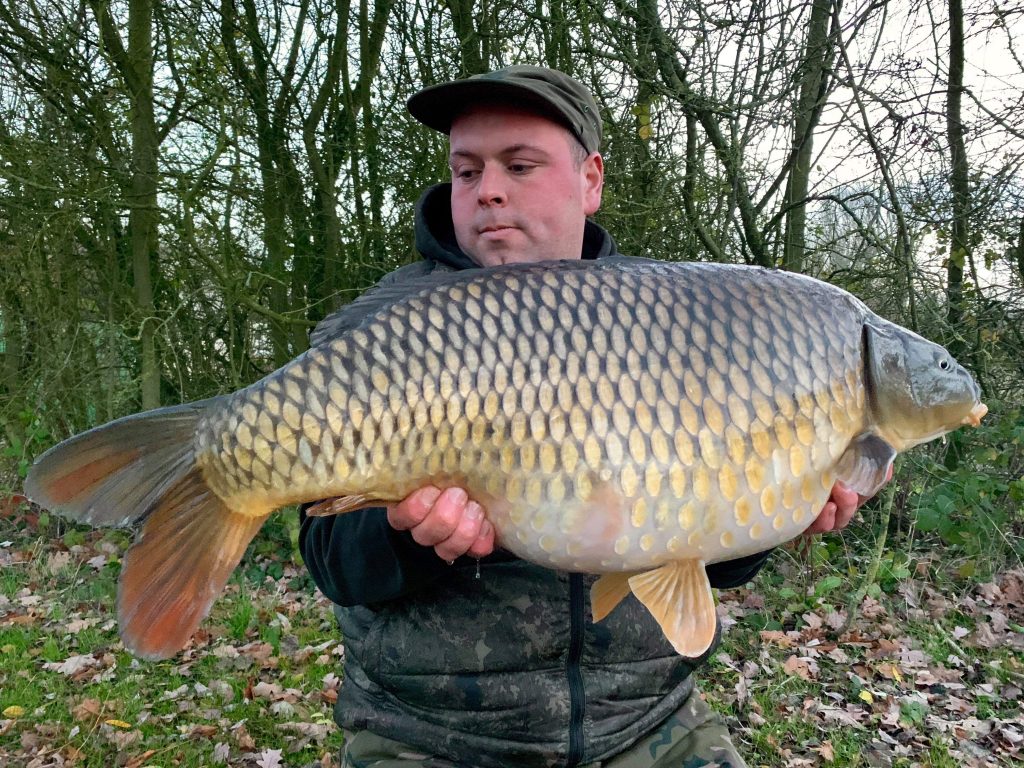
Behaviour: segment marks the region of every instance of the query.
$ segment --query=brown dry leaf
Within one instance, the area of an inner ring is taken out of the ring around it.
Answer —
[[[71,708],[71,714],[76,721],[83,722],[91,724],[100,718],[103,708],[102,704],[98,699],[90,698],[85,698],[78,704]]]
[[[71,552],[58,550],[50,553],[47,559],[45,570],[48,574],[55,576],[59,574],[71,564]]]
[[[810,612],[806,612],[801,617],[808,629],[815,630],[821,628],[824,622],[822,618],[816,614]]]
[[[787,633],[777,630],[763,630],[759,633],[762,641],[768,643],[773,643],[785,648],[794,646],[794,640],[787,636]]]
[[[320,699],[325,703],[333,706],[338,700],[338,690],[324,690],[320,692]]]
[[[835,759],[835,755],[833,746],[829,740],[827,740],[818,747],[812,749],[815,751],[821,756],[824,761],[829,762],[833,762]]]
[[[147,749],[142,753],[130,759],[125,763],[124,768],[141,768],[148,763],[149,759],[159,752],[154,749]]]
[[[103,722],[100,726],[100,731],[106,739],[116,747],[120,751],[124,750],[141,739],[142,733],[138,730],[122,730]]]
[[[255,742],[245,727],[244,723],[240,723],[232,728],[233,735],[236,742],[240,749],[250,751],[255,749]]]
[[[765,607],[765,599],[762,595],[752,592],[748,592],[741,604],[741,608],[760,610]]]
[[[862,616],[866,619],[875,619],[880,617],[886,615],[886,610],[884,606],[869,595],[865,595],[860,608]]]
[[[261,681],[252,687],[252,698],[258,698],[268,700],[274,700],[282,698],[283,694],[283,687],[278,684]]]
[[[794,675],[806,680],[810,680],[817,676],[817,665],[811,660],[805,657],[801,657],[793,655],[787,658],[783,668],[787,674]]]
[[[1004,573],[1000,580],[1000,587],[1003,594],[1004,604],[1011,604],[1015,605],[1019,608],[1024,608],[1024,571],[1018,570],[1012,570]]]

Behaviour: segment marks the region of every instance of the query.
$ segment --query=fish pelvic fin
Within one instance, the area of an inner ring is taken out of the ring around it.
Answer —
[[[124,558],[118,593],[118,612],[121,637],[126,647],[137,656],[148,659],[166,659],[184,648],[226,583],[248,546],[268,515],[243,514],[232,510],[209,488],[198,468],[193,468],[170,487],[154,506],[136,540]]]
[[[631,588],[628,580],[637,572],[622,572],[620,573],[608,573],[601,576],[591,587],[591,597],[592,619],[595,623],[602,620],[624,599],[630,594]]]
[[[712,590],[706,574],[704,560],[690,559],[669,563],[654,570],[632,576],[627,580],[632,592],[652,614],[676,652],[685,657],[696,658],[705,653],[713,644],[717,629],[717,618]]]
[[[896,450],[882,438],[872,433],[863,433],[853,440],[839,460],[836,466],[836,479],[862,496],[869,497],[874,496],[887,481],[889,470],[897,454]]]
[[[305,515],[315,517],[327,517],[374,506],[381,506],[390,502],[366,498],[361,495],[336,497],[318,502],[305,509]]]

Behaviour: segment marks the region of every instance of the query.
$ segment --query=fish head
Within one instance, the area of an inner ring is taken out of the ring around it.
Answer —
[[[876,319],[865,324],[864,337],[869,396],[878,431],[898,452],[941,436],[963,425],[977,426],[988,409],[980,400],[981,391],[973,376],[944,348],[902,327]]]

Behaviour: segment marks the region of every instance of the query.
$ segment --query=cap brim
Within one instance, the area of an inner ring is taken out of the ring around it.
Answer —
[[[510,106],[527,106],[565,126],[575,133],[571,117],[563,112],[547,97],[522,84],[497,80],[460,80],[425,88],[407,99],[407,108],[414,118],[425,125],[440,132],[449,134],[454,119],[473,104],[486,101],[499,102],[507,101]]]

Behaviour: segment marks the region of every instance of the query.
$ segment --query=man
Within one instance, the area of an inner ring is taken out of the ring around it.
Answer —
[[[545,570],[495,549],[494,533],[481,506],[462,489],[426,487],[393,506],[334,517],[303,519],[300,542],[306,563],[321,590],[333,600],[345,640],[345,677],[334,716],[346,734],[345,765],[361,767],[601,765],[607,768],[698,765],[744,766],[726,731],[694,689],[691,673],[703,660],[678,657],[644,607],[630,597],[598,625],[591,622],[587,594],[594,577]],[[599,259],[617,253],[612,237],[587,218],[600,206],[603,177],[599,108],[585,87],[562,73],[538,67],[515,67],[426,89],[411,97],[408,107],[416,119],[449,135],[452,182],[428,190],[416,207],[416,242],[423,260],[389,275],[384,282],[396,285],[433,271],[555,259]],[[712,585],[726,589],[753,578],[768,556],[764,553],[707,568]],[[856,494],[838,486],[811,532],[843,528],[859,504]]]

